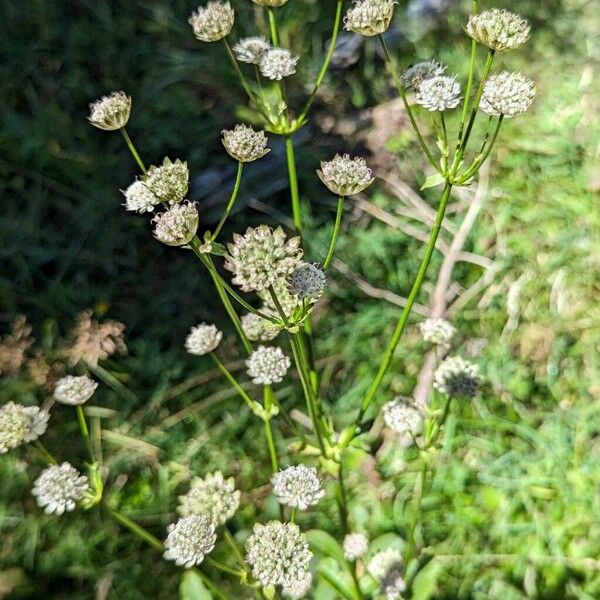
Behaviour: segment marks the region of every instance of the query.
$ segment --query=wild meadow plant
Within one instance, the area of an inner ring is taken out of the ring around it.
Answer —
[[[222,145],[238,166],[233,189],[220,221],[212,231],[202,228],[201,207],[188,199],[189,173],[187,162],[166,158],[160,165],[147,166],[125,129],[132,114],[132,99],[123,91],[112,92],[90,105],[89,123],[107,131],[120,131],[141,172],[124,192],[126,211],[153,214],[153,234],[159,242],[191,251],[207,271],[235,330],[253,388],[241,383],[218,356],[223,334],[213,323],[194,324],[184,344],[189,354],[209,357],[252,414],[261,421],[270,463],[255,465],[261,479],[270,482],[279,506],[279,519],[250,525],[251,532],[242,549],[228,525],[240,506],[241,496],[233,478],[221,472],[199,474],[179,501],[180,519],[170,525],[161,540],[115,508],[104,485],[107,476],[100,462],[98,431],[90,430],[84,406],[99,386],[89,375],[98,373],[86,358],[70,363],[83,374],[62,376],[54,386],[53,401],[72,407],[90,456],[84,474],[70,463],[58,461],[37,439],[46,431],[51,404],[43,408],[6,404],[0,408],[0,453],[31,442],[50,465],[38,475],[31,493],[48,514],[101,506],[119,523],[160,551],[166,559],[194,572],[211,598],[232,599],[228,589],[201,569],[206,563],[245,590],[234,597],[285,598],[315,597],[315,579],[326,581],[338,597],[350,600],[412,597],[421,571],[434,558],[421,519],[421,499],[436,469],[442,431],[454,404],[476,397],[482,380],[476,365],[451,352],[455,328],[443,319],[428,319],[418,324],[424,341],[438,349],[431,400],[426,406],[404,397],[390,398],[385,383],[428,269],[453,188],[471,185],[491,153],[504,120],[527,111],[535,96],[535,83],[518,73],[493,71],[495,54],[520,48],[531,34],[527,21],[504,9],[481,10],[476,0],[464,29],[471,39],[468,75],[464,84],[435,58],[400,67],[383,37],[392,21],[396,3],[392,0],[356,0],[344,13],[344,0],[331,1],[333,20],[329,45],[305,103],[299,109],[288,105],[287,80],[295,75],[302,58],[282,46],[277,22],[287,0],[252,0],[265,10],[270,40],[260,35],[230,41],[237,16],[230,3],[214,0],[198,8],[188,19],[195,37],[204,43],[222,43],[251,109],[262,123],[260,131],[244,123],[222,132]],[[327,254],[307,257],[303,250],[304,228],[293,137],[308,121],[314,100],[328,70],[342,23],[349,32],[376,39],[419,145],[433,172],[423,183],[423,188],[441,188],[434,222],[406,302],[350,426],[340,429],[334,406],[328,405],[316,359],[311,318],[315,305],[324,296],[348,198],[369,188],[377,179],[364,158],[342,154],[324,160],[315,174],[338,200]],[[369,533],[349,516],[345,458],[351,447],[371,452],[364,438],[378,413],[401,445],[417,448],[421,468],[412,493],[413,519],[405,524],[402,545],[371,549]],[[268,154],[268,135],[284,138],[294,232],[265,224],[245,229],[226,244],[220,235],[238,198],[245,165]],[[279,402],[277,383],[298,378],[308,419],[295,422]],[[299,528],[299,511],[309,513],[304,525],[330,493],[336,501],[339,516],[328,532]],[[221,542],[231,551],[229,562],[214,559],[210,553]],[[477,119],[484,119],[483,140],[472,140]],[[436,135],[432,141],[423,133],[422,118]],[[113,341],[109,354],[120,344]]]

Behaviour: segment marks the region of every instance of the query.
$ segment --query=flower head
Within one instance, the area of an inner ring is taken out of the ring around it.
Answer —
[[[273,521],[263,524],[255,524],[253,530],[246,543],[246,560],[252,568],[252,574],[260,583],[264,587],[271,585],[280,585],[288,587],[304,578],[312,556],[305,536],[296,524]]]
[[[86,375],[80,376],[72,376],[68,375],[60,379],[57,383],[54,389],[54,397],[59,403],[70,405],[81,405],[91,398],[98,386],[98,384]]]
[[[288,0],[253,0],[254,3],[260,6],[267,7],[271,7],[273,8],[282,6],[287,3]]]
[[[434,374],[433,387],[441,393],[454,397],[474,397],[478,391],[481,381],[477,366],[459,356],[453,356],[445,359],[437,369]]]
[[[429,60],[410,65],[401,75],[405,87],[414,91],[417,91],[421,83],[426,79],[438,76],[443,75],[447,67],[435,60]]]
[[[279,347],[273,347],[259,346],[246,361],[248,375],[252,378],[253,383],[267,385],[280,382],[286,374],[291,364],[290,360]]]
[[[131,98],[121,91],[115,91],[103,97],[89,105],[90,111],[88,119],[91,124],[103,130],[116,130],[125,127],[129,119],[132,102]]]
[[[9,450],[17,447],[23,443],[33,441],[43,434],[46,430],[49,417],[48,413],[35,406],[25,406],[11,402],[8,402],[0,407],[0,454],[4,454]]]
[[[327,280],[325,274],[321,268],[314,264],[306,263],[297,268],[290,276],[288,280],[289,284],[288,291],[301,300],[305,299],[316,300],[322,296]]]
[[[259,68],[262,75],[267,78],[273,80],[280,80],[295,73],[299,57],[291,53],[288,49],[280,48],[269,48],[263,55],[259,63]]]
[[[411,434],[415,436],[419,435],[422,431],[423,425],[423,415],[421,411],[410,403],[407,398],[398,397],[384,405],[382,411],[384,420],[387,426],[399,434]]]
[[[488,77],[484,85],[484,89],[480,104],[480,108],[489,115],[496,116],[502,115],[507,118],[513,117],[526,111],[532,103],[536,92],[535,82],[517,73],[503,72]]]
[[[264,37],[258,36],[260,37],[253,37],[243,38],[233,46],[233,51],[238,61],[246,63],[258,65],[263,55],[272,47]]]
[[[471,15],[466,26],[466,31],[468,35],[479,43],[495,51],[503,52],[519,48],[527,41],[530,35],[530,27],[528,22],[517,14],[504,9],[493,8],[478,14]]]
[[[285,598],[289,598],[293,600],[298,600],[304,598],[311,588],[313,579],[312,575],[310,571],[306,571],[300,579],[282,587],[282,594]]]
[[[262,157],[268,153],[270,149],[266,147],[268,140],[264,131],[255,131],[252,127],[242,124],[237,124],[233,130],[222,130],[222,142],[227,152],[235,159],[241,162],[252,162]]]
[[[400,599],[402,591],[406,588],[402,576],[402,557],[399,551],[393,548],[389,548],[375,554],[368,563],[368,572],[380,583],[380,592],[388,600],[396,600]]]
[[[454,77],[439,75],[422,81],[417,90],[416,98],[416,102],[430,111],[442,111],[456,107],[460,102],[460,96],[461,90],[460,85]]]
[[[26,317],[22,315],[18,315],[13,321],[10,333],[0,338],[0,375],[15,373],[22,367],[26,360],[26,355],[34,340],[31,336],[32,328],[27,322]]]
[[[265,290],[279,280],[291,274],[298,265],[303,254],[300,237],[295,237],[287,240],[284,231],[279,227],[274,230],[266,225],[261,225],[256,228],[248,228],[244,235],[234,234],[233,243],[228,245],[229,253],[224,264],[225,268],[234,273],[233,283],[240,286],[243,291],[254,291]]]
[[[160,199],[152,192],[144,182],[138,180],[132,183],[123,193],[125,197],[125,206],[126,210],[142,213],[147,212],[152,212],[155,206],[160,203]]]
[[[227,36],[231,31],[235,17],[234,10],[229,2],[213,1],[209,1],[205,7],[199,7],[192,14],[188,20],[193,29],[194,34],[199,41],[210,42],[217,41]]]
[[[186,162],[182,162],[178,159],[173,162],[166,156],[161,166],[151,166],[144,177],[143,181],[148,189],[161,201],[173,204],[179,202],[184,199],[188,191],[189,181],[189,170]]]
[[[228,520],[233,517],[239,506],[240,498],[240,491],[235,489],[235,482],[233,478],[225,479],[220,471],[208,474],[203,478],[195,478],[187,494],[179,497],[180,503],[178,510],[183,516],[196,515],[205,515],[216,525],[224,524]]]
[[[164,212],[157,214],[152,221],[155,226],[154,233],[155,237],[161,242],[170,246],[182,246],[188,244],[195,235],[198,227],[199,217],[195,202],[186,202],[174,205]]]
[[[191,328],[185,342],[185,347],[188,352],[193,355],[202,356],[211,352],[217,348],[221,341],[223,333],[213,324],[202,323]]]
[[[247,313],[241,317],[241,326],[247,338],[252,341],[268,342],[274,339],[278,334],[280,330],[276,325],[254,313]],[[260,312],[266,312],[263,307]]]
[[[317,170],[317,174],[321,180],[328,188],[333,193],[340,196],[345,196],[357,194],[366,189],[374,180],[371,169],[367,166],[366,162],[363,158],[357,157],[351,159],[347,153],[342,156],[336,154],[334,158],[329,161],[321,162],[321,170]]]
[[[88,477],[81,475],[69,462],[64,462],[60,465],[52,465],[46,468],[37,478],[32,489],[32,493],[36,498],[37,504],[47,513],[62,514],[67,511],[73,511],[78,503],[89,489]]]
[[[355,0],[354,5],[348,10],[344,19],[345,29],[366,36],[372,36],[380,34],[387,30],[393,16],[395,0]]]
[[[368,538],[364,535],[360,533],[349,533],[344,537],[343,544],[343,549],[345,558],[350,561],[354,561],[361,557],[367,552],[368,546]]]
[[[454,326],[446,320],[441,318],[430,318],[419,323],[419,328],[424,341],[430,343],[446,347],[449,345],[456,332]]]
[[[207,517],[199,515],[190,515],[179,519],[176,523],[170,524],[168,528],[168,534],[164,544],[166,550],[163,555],[165,559],[174,561],[179,566],[190,568],[201,563],[206,555],[213,550],[216,540],[215,526]]]
[[[277,498],[280,504],[298,508],[303,511],[310,506],[316,505],[325,493],[320,480],[314,467],[308,467],[303,465],[289,467],[276,473],[272,477],[273,491]]]

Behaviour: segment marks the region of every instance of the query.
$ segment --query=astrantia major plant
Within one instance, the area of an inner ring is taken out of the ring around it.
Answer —
[[[201,208],[187,199],[190,174],[186,161],[166,159],[148,169],[124,128],[135,117],[130,96],[116,91],[91,104],[89,123],[103,130],[120,130],[139,168],[139,176],[124,192],[126,210],[143,214],[151,211],[154,237],[166,245],[191,251],[209,274],[238,337],[248,379],[240,383],[221,358],[223,333],[209,322],[193,326],[183,345],[195,357],[207,356],[262,426],[269,464],[255,466],[278,503],[280,520],[249,523],[245,550],[233,536],[229,524],[244,501],[244,492],[226,472],[201,473],[179,499],[180,519],[164,530],[161,541],[107,502],[108,512],[116,521],[161,551],[166,559],[197,572],[215,598],[232,598],[202,571],[205,563],[246,587],[246,595],[267,598],[310,598],[315,580],[323,579],[347,600],[398,598],[410,593],[424,561],[426,532],[421,529],[421,497],[435,470],[440,435],[454,404],[468,402],[477,395],[482,379],[475,365],[457,356],[447,357],[456,331],[445,319],[428,319],[421,323],[422,338],[439,353],[433,381],[433,401],[424,407],[386,390],[387,377],[428,269],[453,188],[471,182],[490,155],[504,118],[515,117],[529,108],[535,93],[534,83],[519,73],[492,72],[495,54],[520,47],[529,37],[529,25],[518,16],[503,10],[480,11],[476,0],[465,28],[472,41],[468,73],[464,82],[435,59],[408,64],[400,70],[382,37],[392,22],[397,3],[391,0],[357,0],[348,6],[343,20],[344,0],[332,1],[333,23],[329,45],[304,105],[297,110],[288,104],[287,80],[302,73],[302,58],[283,46],[277,23],[286,0],[253,0],[257,11],[264,10],[270,39],[260,30],[248,37],[237,36],[235,10],[231,3],[213,0],[190,15],[191,34],[204,43],[221,42],[257,120],[251,126],[241,123],[222,131],[222,145],[238,166],[231,196],[215,229],[207,230],[201,218]],[[364,158],[344,154],[324,158],[314,175],[338,199],[328,250],[323,256],[306,256],[293,135],[307,122],[314,99],[326,75],[343,21],[347,30],[378,43],[424,157],[434,172],[424,183],[423,188],[441,187],[435,218],[408,297],[350,425],[343,428],[334,408],[325,402],[324,379],[315,358],[312,315],[315,304],[325,296],[347,198],[367,191],[376,177]],[[414,489],[412,522],[406,522],[402,547],[370,548],[371,533],[353,521],[347,507],[352,491],[346,485],[346,458],[350,447],[370,451],[363,435],[375,420],[418,451],[422,466]],[[59,465],[37,439],[47,427],[48,410],[9,403],[0,409],[0,452],[5,453],[31,441],[51,464],[38,478],[32,492],[46,511],[60,513],[82,507],[89,510],[103,501],[105,474],[100,467],[98,451],[102,441],[89,432],[84,405],[96,391],[97,383],[86,375],[67,375],[58,381],[52,401],[72,406],[89,453],[87,476],[65,461]],[[259,160],[269,151],[267,134],[284,138],[294,232],[266,224],[248,228],[226,243],[220,234],[238,198],[245,163]],[[337,561],[337,579],[315,562],[311,540],[324,538],[307,534],[296,521],[301,510],[304,524],[330,498],[337,504],[337,518],[329,529],[338,539],[328,544],[329,558]],[[305,419],[297,427],[280,402],[279,383],[294,384],[294,371],[304,400]],[[474,125],[483,111],[487,130],[477,152],[471,151]],[[223,543],[230,549],[235,567],[211,557],[214,547]],[[421,121],[438,136],[430,142]]]

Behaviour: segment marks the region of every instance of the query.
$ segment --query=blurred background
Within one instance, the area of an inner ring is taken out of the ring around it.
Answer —
[[[136,177],[136,166],[118,134],[97,130],[87,123],[88,103],[109,91],[123,89],[134,98],[128,130],[146,164],[159,164],[165,156],[188,161],[193,181],[189,197],[199,202],[201,223],[209,229],[218,219],[234,182],[235,165],[220,145],[220,130],[252,117],[220,44],[202,44],[193,37],[187,19],[195,4],[181,0],[151,0],[136,2],[27,0],[0,4],[4,35],[0,37],[0,339],[0,400],[42,401],[56,369],[69,368],[61,353],[81,312],[90,308],[94,319],[124,323],[128,353],[100,364],[114,385],[105,392],[103,423],[116,433],[107,439],[114,467],[124,473],[113,489],[120,502],[152,528],[169,521],[176,488],[192,471],[234,467],[238,480],[253,488],[253,462],[263,456],[252,427],[202,362],[185,356],[182,343],[190,326],[206,319],[230,328],[203,272],[190,254],[156,243],[147,217],[124,212],[122,192]],[[505,1],[501,4],[531,20],[533,36],[523,51],[499,56],[498,66],[523,72],[539,84],[533,110],[503,127],[491,164],[476,187],[456,192],[445,233],[449,244],[471,204],[477,203],[476,216],[447,282],[435,281],[443,256],[437,256],[416,314],[426,314],[434,291],[459,329],[463,352],[478,362],[490,385],[475,424],[477,443],[465,449],[432,494],[430,517],[434,535],[447,536],[450,546],[517,554],[526,549],[574,558],[600,555],[597,449],[600,430],[600,298],[599,39],[597,8],[592,0]],[[342,416],[357,404],[418,265],[436,190],[418,191],[428,173],[385,72],[376,44],[343,33],[309,123],[296,137],[310,261],[324,256],[336,202],[314,176],[320,161],[342,151],[364,155],[380,179],[373,193],[349,203],[328,297],[319,310],[317,336],[332,403]],[[175,598],[178,573],[100,517],[76,514],[60,520],[40,516],[27,494],[33,474],[25,469],[25,457],[0,457],[0,528],[0,598]],[[464,570],[440,573],[434,598],[599,598],[600,582],[596,569],[572,570],[568,560],[558,567],[464,565]],[[470,3],[457,0],[402,0],[387,40],[401,66],[436,56],[463,78],[467,70],[468,39],[462,31]],[[333,2],[292,0],[279,12],[283,42],[301,56],[300,76],[291,81],[291,106],[300,107],[320,64],[333,19]],[[287,179],[281,144],[274,137],[270,154],[247,169],[238,206],[224,236],[259,222],[290,224]],[[392,392],[407,393],[428,381],[420,371],[424,351],[415,327],[408,335],[402,361],[391,382]],[[395,531],[395,514],[385,514],[386,495],[372,499],[356,477],[357,517]],[[262,14],[249,0],[236,0],[235,38],[267,31]],[[397,458],[383,441],[379,476],[393,495]],[[231,335],[226,350],[233,365],[240,362]],[[36,359],[47,365],[45,379],[35,378]],[[366,515],[365,499],[379,507]],[[15,365],[15,346],[23,352]]]

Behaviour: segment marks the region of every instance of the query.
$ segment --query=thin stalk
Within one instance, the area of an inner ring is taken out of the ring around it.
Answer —
[[[302,222],[300,204],[298,182],[296,166],[295,153],[292,137],[287,134],[284,138],[290,191],[293,220],[295,228],[299,234],[302,234]]]
[[[277,23],[275,14],[272,8],[267,8],[269,26],[270,32],[271,42],[273,46],[278,47],[279,45],[279,37]]]
[[[146,172],[146,168],[137,151],[124,126],[120,130],[129,149],[131,153],[141,170],[145,174]]]
[[[252,101],[254,101],[255,97],[235,57],[227,39],[228,38],[223,38],[223,42],[226,50],[226,52],[242,86],[248,97]]]
[[[209,556],[205,556],[205,561],[212,566],[221,571],[235,576],[240,577],[244,575],[246,572],[236,568],[230,567],[219,561]]]
[[[256,402],[250,398],[250,397],[244,390],[224,364],[223,364],[213,351],[209,354],[217,367],[225,377],[227,380],[247,404],[252,412],[256,413]]]
[[[403,334],[413,306],[424,279],[433,254],[452,188],[452,184],[447,182],[442,193],[435,220],[423,258],[405,306],[398,321],[391,338],[385,350],[379,369],[364,398],[355,423],[357,427],[360,425],[367,410],[371,404],[391,365],[394,353]]]
[[[458,136],[458,148],[460,145],[464,129],[467,119],[471,96],[474,76],[477,50],[477,42],[473,39],[471,42],[471,48],[470,63],[466,88],[464,99]]]
[[[381,44],[389,71],[392,76],[403,103],[406,112],[409,118],[412,127],[418,139],[420,145],[427,158],[436,171],[440,172],[440,166],[429,149],[419,129],[407,98],[405,90],[384,39],[382,35],[378,35]]]
[[[297,119],[298,123],[302,123],[306,117],[315,99],[317,92],[321,85],[328,70],[335,48],[340,28],[342,14],[343,0],[337,0],[336,11],[332,33],[328,49],[323,63],[319,72],[312,91],[300,115]]]
[[[412,526],[409,535],[405,560],[406,564],[419,553],[416,552],[417,546],[417,542],[416,537],[418,533],[422,518],[422,500],[427,478],[427,463],[424,461],[413,491],[413,505],[415,514]]]
[[[267,440],[267,444],[271,463],[272,472],[275,473],[279,470],[279,465],[274,437],[270,419],[265,419],[264,422],[265,435]]]
[[[83,409],[82,405],[76,405],[76,413],[79,426],[81,433],[83,437],[90,456],[91,463],[95,465],[96,461],[95,454],[92,442],[87,423]]]
[[[293,507],[291,511],[289,520],[291,523],[295,523],[296,522],[297,514],[297,508],[295,507]]]
[[[236,201],[239,192],[243,169],[243,164],[240,160],[238,163],[237,172],[233,190],[226,208],[224,213],[217,226],[211,238],[214,241],[217,237],[225,223]]]
[[[324,270],[328,267],[333,257],[339,233],[343,214],[344,196],[339,196],[337,203],[336,212],[336,217],[332,234],[332,236],[327,254],[322,266]]]
[[[479,169],[485,162],[489,156],[493,148],[500,130],[503,120],[503,115],[500,115],[490,141],[484,146],[483,153],[477,158],[474,161],[461,176],[458,183],[464,183],[469,180],[472,176],[476,174]]]
[[[35,440],[31,446],[50,464],[56,465],[58,462],[39,440]]]
[[[227,543],[231,548],[236,559],[242,568],[246,569],[246,564],[243,556],[240,551],[236,542],[233,536],[227,527],[224,530],[224,536]]]

